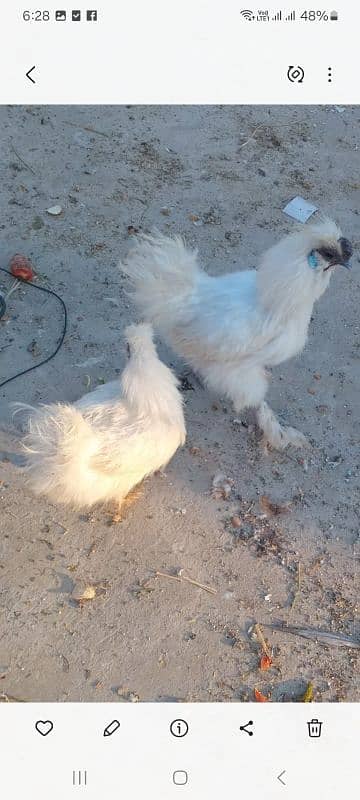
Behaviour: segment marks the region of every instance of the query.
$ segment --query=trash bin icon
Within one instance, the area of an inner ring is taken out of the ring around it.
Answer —
[[[312,738],[320,738],[321,734],[322,726],[323,723],[321,722],[317,719],[313,719],[307,723],[308,727],[309,737]]]

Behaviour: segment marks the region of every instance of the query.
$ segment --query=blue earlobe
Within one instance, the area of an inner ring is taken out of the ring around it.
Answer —
[[[312,250],[308,256],[307,258],[310,268],[315,269],[318,267],[318,259],[316,254],[314,250]]]

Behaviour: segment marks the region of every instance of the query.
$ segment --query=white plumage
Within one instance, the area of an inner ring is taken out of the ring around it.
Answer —
[[[277,365],[298,353],[305,344],[314,303],[326,289],[335,263],[347,266],[352,250],[350,243],[343,238],[337,225],[328,219],[317,224],[306,226],[286,237],[262,255],[257,270],[240,271],[212,278],[198,266],[197,252],[188,250],[180,237],[170,238],[159,235],[138,237],[132,250],[121,268],[130,278],[135,288],[135,300],[145,316],[204,380],[211,389],[232,399],[236,413],[247,407],[256,407],[257,420],[267,442],[280,450],[290,444],[302,446],[306,438],[294,428],[282,427],[264,399],[268,385],[267,367]]]
[[[18,408],[26,409],[29,414],[24,444],[27,456],[27,470],[30,485],[36,493],[48,496],[54,502],[66,503],[76,507],[88,507],[107,501],[115,501],[119,508],[131,491],[146,477],[165,466],[185,439],[185,427],[181,397],[176,376],[159,360],[153,342],[151,325],[129,326],[125,332],[130,358],[119,380],[102,385],[73,404],[53,404],[35,408],[16,404]]]

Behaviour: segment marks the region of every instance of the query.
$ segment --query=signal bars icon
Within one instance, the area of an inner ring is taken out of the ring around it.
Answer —
[[[287,16],[283,17],[283,12],[280,10],[271,17],[271,21],[277,22],[278,21],[282,21],[282,19],[287,22],[295,21],[296,17],[296,11],[294,10],[290,12]],[[248,21],[255,21],[256,17],[253,11],[248,9],[245,9],[240,12],[244,19]],[[269,20],[268,12],[259,12],[258,20],[266,19]],[[330,17],[334,19],[337,17]]]

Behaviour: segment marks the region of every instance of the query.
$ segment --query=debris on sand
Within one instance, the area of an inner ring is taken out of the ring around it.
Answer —
[[[304,223],[318,210],[318,207],[298,195],[287,204],[282,212],[299,222]]]
[[[312,628],[289,626],[285,623],[273,624],[269,624],[263,623],[264,626],[281,633],[288,633],[302,637],[327,646],[347,647],[355,649],[360,649],[360,640],[354,638],[350,636]]]
[[[250,630],[251,638],[256,639],[260,645],[261,649],[260,661],[259,662],[259,669],[262,671],[266,671],[272,666],[273,662],[271,651],[267,643],[260,627],[259,623],[255,623],[255,624]]]
[[[228,478],[224,473],[219,471],[215,475],[212,482],[212,495],[214,499],[220,499],[227,500],[230,496],[234,485],[234,481]]]
[[[80,605],[87,601],[93,600],[96,596],[96,587],[92,585],[88,585],[82,581],[76,583],[71,595],[72,599],[76,601]]]
[[[259,501],[261,510],[266,516],[271,517],[275,517],[290,512],[290,503],[283,505],[281,505],[275,502],[271,501],[269,497],[265,495],[261,495]]]
[[[263,653],[260,659],[260,662],[259,667],[261,671],[265,671],[269,669],[272,665],[272,661],[271,657],[270,657],[264,653]]]
[[[117,696],[124,702],[132,702],[132,703],[141,701],[140,700],[140,698],[138,694],[127,689],[122,687],[117,687],[116,692]]]
[[[11,703],[26,702],[26,701],[8,694],[4,692],[0,693],[0,703],[2,702],[7,703]]]
[[[269,698],[264,695],[261,691],[256,688],[254,688],[254,693],[255,701],[258,702],[268,702],[270,701]]]
[[[313,685],[310,681],[309,683],[304,694],[301,699],[301,702],[308,703],[313,702],[314,696],[313,698],[314,693],[314,689]]]
[[[230,529],[236,541],[241,542],[248,543],[250,547],[255,553],[257,557],[269,555],[273,555],[277,558],[281,557],[282,548],[281,533],[277,519],[280,513],[274,516],[274,514],[257,513],[255,508],[255,501],[249,504],[249,500],[240,500],[239,510],[229,518],[224,526]]]
[[[179,569],[176,574],[172,574],[166,573],[160,571],[156,571],[155,576],[165,578],[179,582],[186,582],[198,587],[211,594],[217,594],[217,590],[196,580],[182,574],[183,570]]]
[[[140,229],[136,227],[131,224],[127,226],[127,231],[129,236],[133,235],[137,235],[140,231]]]

